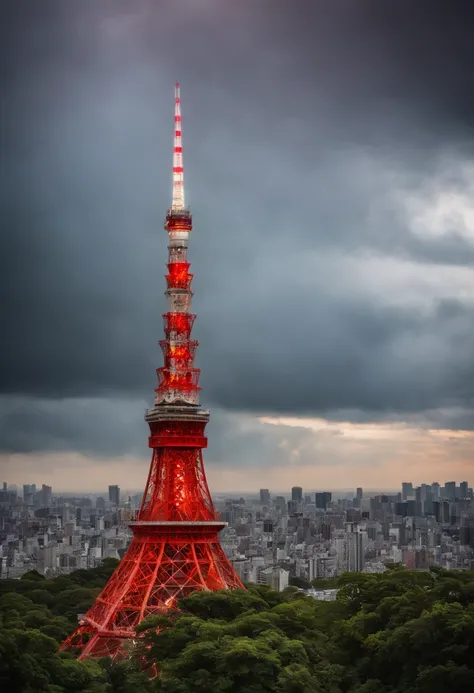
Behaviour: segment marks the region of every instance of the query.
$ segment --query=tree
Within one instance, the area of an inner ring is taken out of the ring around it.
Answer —
[[[311,588],[311,582],[304,578],[300,577],[290,577],[289,582],[290,586],[292,586],[296,587],[300,589],[307,590]]]
[[[465,693],[470,690],[474,690],[474,671],[465,665],[459,667],[450,661],[445,665],[439,664],[435,666],[424,669],[418,673],[415,683],[415,689],[416,693]]]
[[[221,693],[461,693],[474,687],[474,573],[466,571],[409,571],[396,564],[381,575],[346,574],[337,579],[338,596],[334,602],[318,602],[293,586],[276,593],[267,586],[249,585],[247,591],[197,592],[179,603],[179,609],[147,619],[138,629],[137,645],[131,645],[129,658],[119,663],[108,660],[78,662],[71,654],[58,652],[58,645],[74,627],[77,612],[85,610],[105,583],[112,564],[102,570],[76,571],[67,577],[0,581],[0,690],[15,693]]]
[[[75,585],[65,589],[56,595],[55,602],[53,608],[53,613],[65,616],[70,619],[72,623],[77,623],[77,615],[80,613],[85,613],[92,605],[100,592],[100,588],[90,588]]]
[[[23,574],[23,576],[19,579],[24,580],[28,580],[37,582],[41,582],[45,580],[45,577],[37,571],[36,570],[32,570]]]

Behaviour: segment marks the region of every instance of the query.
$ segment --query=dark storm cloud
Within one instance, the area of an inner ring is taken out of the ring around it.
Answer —
[[[147,434],[143,416],[146,403],[138,401],[132,402],[81,398],[83,399],[41,400],[19,397],[0,398],[0,436],[2,451],[7,453],[58,452],[73,450],[87,455],[92,453],[97,457],[120,456],[130,454],[142,457],[147,454],[146,441]]]
[[[428,181],[469,193],[472,179],[460,172],[472,153],[474,39],[467,2],[310,2],[203,0],[199,2],[45,2],[15,3],[2,27],[8,51],[3,76],[1,199],[2,215],[0,278],[3,295],[0,388],[5,396],[29,398],[29,446],[56,449],[70,441],[76,450],[109,450],[92,418],[92,398],[151,399],[160,336],[166,239],[160,223],[170,197],[169,180],[174,79],[183,83],[184,137],[187,192],[196,219],[190,254],[193,264],[205,401],[231,410],[323,414],[343,409],[400,414],[456,406],[470,412],[474,394],[474,337],[472,300],[438,290],[422,308],[409,294],[395,303],[380,275],[380,291],[365,288],[363,272],[345,272],[347,258],[363,263],[378,256],[427,271],[434,265],[466,269],[474,265],[474,246],[458,214],[447,219],[441,236],[418,235],[399,196],[415,195],[430,206],[440,191]],[[44,442],[51,414],[44,400],[89,397],[79,430],[88,430],[89,439],[77,443],[67,410],[62,410],[56,442]],[[5,448],[25,450],[25,424],[10,416]],[[117,449],[136,449],[119,435]]]
[[[144,420],[145,403],[140,401],[93,399],[40,400],[18,397],[0,398],[0,429],[1,451],[7,453],[57,453],[72,450],[105,462],[118,460],[124,456],[133,456],[138,459],[148,460],[151,454],[147,446],[147,426]],[[207,431],[209,438],[209,447],[205,452],[206,461],[217,462],[227,468],[237,464],[244,467],[260,467],[285,465],[292,450],[297,450],[299,454],[309,452],[314,461],[314,444],[318,440],[313,431],[306,428],[290,427],[283,432],[273,425],[262,425],[244,414],[236,417],[220,410],[214,410]]]

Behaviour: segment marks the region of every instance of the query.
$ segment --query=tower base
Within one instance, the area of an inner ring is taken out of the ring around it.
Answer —
[[[223,551],[217,535],[226,524],[221,522],[152,522],[138,521],[130,524],[134,535],[130,547],[94,604],[81,620],[78,627],[60,648],[75,650],[79,659],[107,657],[124,658],[136,639],[136,626],[149,616],[159,614],[176,607],[178,600],[188,596],[198,590],[213,591],[243,587]]]

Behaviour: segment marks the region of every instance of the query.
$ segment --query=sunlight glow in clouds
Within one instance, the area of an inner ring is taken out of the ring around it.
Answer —
[[[360,477],[360,484],[374,487],[375,479],[385,488],[398,485],[401,477],[420,483],[426,479],[447,480],[451,478],[470,478],[472,474],[472,456],[474,448],[474,431],[452,430],[443,430],[397,422],[393,423],[359,423],[288,417],[260,417],[261,424],[278,427],[288,453],[299,458],[298,445],[292,450],[288,449],[288,444],[284,436],[284,429],[308,429],[314,433],[313,452],[315,478],[325,480],[335,488],[356,483]],[[305,447],[304,461],[308,462],[308,446]],[[338,458],[339,463],[334,465],[333,455]],[[344,477],[339,476],[342,470]]]
[[[414,426],[407,423],[355,423],[348,421],[335,422],[318,418],[276,417],[260,417],[259,421],[263,424],[286,427],[309,429],[315,432],[322,432],[344,437],[349,440],[376,441],[406,441],[410,439],[415,440],[421,436],[429,436],[446,441],[454,438],[474,440],[474,431],[450,430],[443,430]]]

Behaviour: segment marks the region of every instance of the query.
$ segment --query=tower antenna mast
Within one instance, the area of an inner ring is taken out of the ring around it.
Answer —
[[[173,181],[172,210],[177,211],[181,211],[185,209],[184,183],[183,150],[182,145],[182,132],[181,109],[180,82],[176,82],[175,89],[174,143],[173,164]]]

